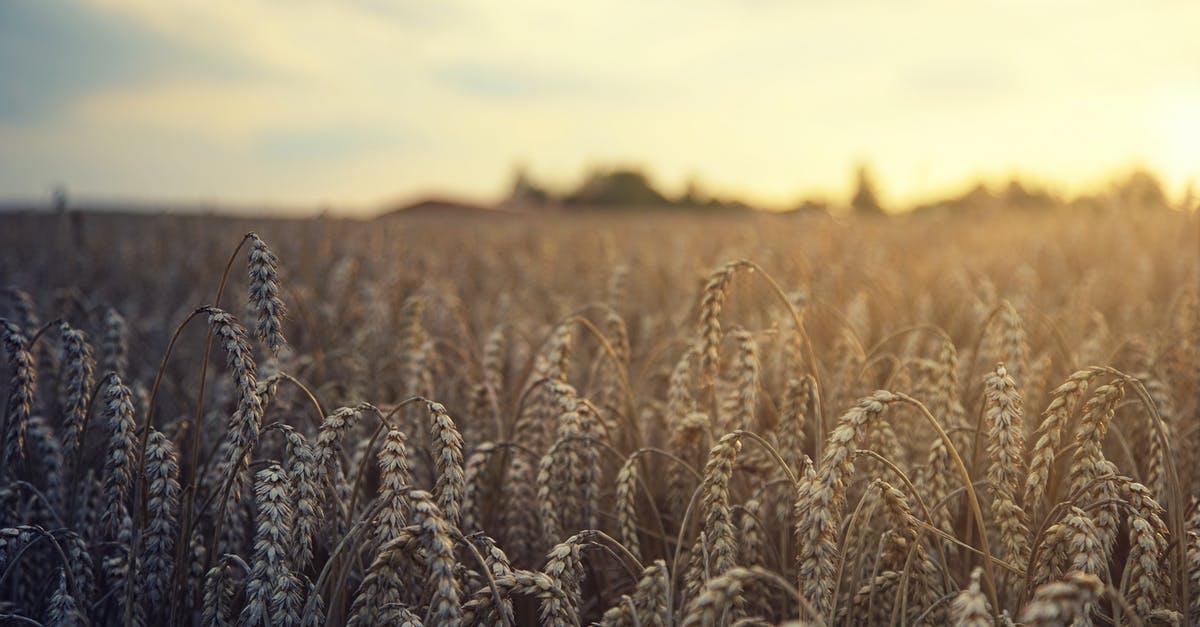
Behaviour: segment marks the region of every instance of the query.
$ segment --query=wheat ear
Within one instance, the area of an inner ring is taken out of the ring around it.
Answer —
[[[286,342],[282,332],[282,319],[286,314],[286,308],[279,297],[280,291],[277,257],[257,234],[251,233],[252,245],[249,251],[247,270],[249,276],[248,301],[257,316],[256,335],[272,354],[277,355]]]

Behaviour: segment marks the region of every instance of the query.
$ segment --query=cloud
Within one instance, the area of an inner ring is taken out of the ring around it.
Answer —
[[[409,151],[419,147],[423,141],[415,134],[405,134],[378,128],[347,124],[316,128],[301,128],[268,132],[256,138],[253,144],[253,152],[264,159],[286,161],[292,163],[317,163],[340,160],[349,157],[359,157],[372,153],[394,153],[398,151]]]
[[[467,95],[511,99],[519,99],[544,96],[559,93],[588,91],[586,82],[566,76],[557,76],[541,75],[518,69],[466,63],[454,65],[433,71],[434,79]]]
[[[1021,88],[1021,77],[1001,61],[979,58],[960,58],[945,62],[936,62],[915,67],[903,72],[900,77],[903,87],[923,97],[948,98],[979,98],[1013,93]]]
[[[592,106],[602,103],[606,106],[627,106],[666,96],[669,92],[661,82],[648,80],[636,75],[620,77],[600,76],[582,76],[565,68],[558,68],[534,64],[523,66],[471,61],[465,61],[444,66],[431,71],[431,77],[437,85],[446,87],[460,95],[485,101],[503,101],[515,103],[546,102],[569,102],[586,103]]]
[[[162,36],[136,23],[87,6],[56,0],[15,0],[0,3],[0,74],[6,78],[0,82],[0,121],[28,123],[52,119],[75,101],[97,90],[134,89],[180,75],[235,81],[262,80],[262,71],[244,59],[228,55],[219,48],[202,49]]]

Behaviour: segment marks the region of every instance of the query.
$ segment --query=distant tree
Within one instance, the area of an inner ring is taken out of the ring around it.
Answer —
[[[1136,210],[1149,209],[1164,209],[1170,206],[1158,177],[1151,172],[1139,168],[1133,172],[1125,179],[1117,183],[1112,193],[1112,198],[1119,206]]]
[[[851,201],[851,206],[855,213],[861,215],[881,215],[883,211],[878,200],[874,178],[867,165],[863,164],[858,166],[857,173],[856,190]]]
[[[960,207],[971,208],[985,208],[994,205],[995,197],[983,182],[979,181],[969,190],[957,199],[956,202]]]
[[[829,213],[829,203],[823,199],[805,198],[791,211],[797,213]]]
[[[508,199],[508,203],[524,205],[549,205],[553,199],[550,193],[534,182],[526,167],[518,165],[515,169],[510,193]]]
[[[569,205],[622,206],[657,206],[670,204],[666,197],[654,188],[644,173],[634,169],[618,169],[611,171],[593,171],[581,186],[565,198],[564,202]]]
[[[964,192],[951,196],[944,197],[912,207],[911,211],[915,214],[921,214],[929,212],[936,212],[959,213],[991,210],[997,206],[997,198],[982,181],[978,181]]]
[[[699,207],[707,204],[712,200],[704,192],[698,180],[694,178],[688,180],[684,193],[677,202],[681,205],[691,207]]]
[[[53,211],[57,213],[65,213],[68,207],[68,192],[65,185],[59,184],[54,187],[51,194],[51,203]]]
[[[1013,178],[1008,183],[1001,195],[1001,199],[1006,207],[1020,209],[1046,210],[1062,205],[1061,199],[1042,188],[1023,183],[1018,178]]]

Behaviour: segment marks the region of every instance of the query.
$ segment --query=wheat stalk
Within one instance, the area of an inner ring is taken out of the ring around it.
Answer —
[[[257,445],[263,416],[263,407],[257,391],[257,369],[245,330],[234,316],[214,307],[206,308],[213,333],[226,354],[226,359],[237,393],[237,408],[229,421],[229,440],[231,445],[228,452],[225,483],[231,488],[230,497],[236,500],[239,496],[238,483],[247,469],[254,449]]]
[[[179,530],[179,496],[180,492],[178,454],[176,448],[169,438],[160,432],[152,430],[147,442],[144,472],[148,482],[146,505],[149,517],[144,535],[144,557],[142,573],[146,598],[152,609],[166,606],[169,602],[167,592],[174,567],[176,537]]]
[[[552,577],[540,572],[517,569],[510,575],[495,578],[495,585],[503,599],[515,594],[527,594],[536,598],[542,603],[539,614],[541,623],[545,627],[576,627],[579,623],[577,615],[572,611],[570,603],[563,590]],[[482,619],[490,616],[493,611],[493,590],[485,587],[476,592],[463,609],[463,622],[467,624],[478,624]]]
[[[730,504],[729,485],[737,455],[741,448],[741,434],[731,433],[722,437],[710,452],[704,472],[701,488],[702,508],[706,538],[705,549],[709,557],[708,577],[718,576],[733,568],[736,564],[737,548],[737,537]]]
[[[303,572],[313,559],[313,549],[314,537],[321,525],[323,508],[321,501],[322,492],[320,466],[313,448],[303,435],[290,428],[284,429],[288,462],[286,467],[290,476],[295,496],[293,505],[295,514],[292,544],[294,548],[291,557],[296,572]]]
[[[27,348],[28,340],[19,327],[9,321],[0,319],[0,340],[4,345],[12,374],[3,423],[3,462],[0,474],[6,476],[15,474],[14,470],[18,462],[24,458],[26,438],[29,420],[32,415],[37,376],[37,371],[33,355]]]
[[[95,361],[92,356],[92,350],[85,334],[64,322],[60,324],[61,341],[61,361],[64,365],[64,375],[60,380],[59,396],[63,414],[63,431],[62,436],[63,452],[66,459],[73,460],[82,437],[82,430],[86,418],[87,406],[94,380]]]
[[[282,319],[286,314],[286,308],[279,296],[280,290],[277,257],[257,234],[251,233],[252,245],[248,254],[247,272],[249,276],[248,303],[257,315],[256,335],[272,354],[277,355],[286,342],[282,332]]]
[[[294,517],[292,506],[291,483],[288,473],[278,464],[272,464],[256,473],[255,494],[258,511],[251,576],[246,586],[247,601],[239,620],[239,624],[251,626],[264,624],[298,625],[300,621],[301,588],[299,580],[291,568],[289,555]]]
[[[109,433],[108,447],[103,474],[103,493],[108,502],[101,519],[106,534],[114,538],[119,532],[123,519],[127,514],[137,454],[137,437],[132,392],[121,381],[117,374],[113,373],[106,380],[105,400],[102,417]]]
[[[466,532],[471,532],[482,529],[483,504],[481,502],[481,494],[493,487],[485,484],[486,474],[498,447],[494,442],[488,441],[478,445],[467,459],[464,468],[464,488],[462,506],[462,519],[460,528]]]
[[[1097,387],[1092,396],[1084,405],[1076,437],[1077,446],[1069,477],[1072,494],[1081,494],[1091,503],[1105,501],[1115,492],[1111,481],[1098,481],[1099,477],[1115,473],[1115,468],[1104,458],[1103,443],[1114,414],[1116,405],[1124,396],[1123,381],[1117,381]],[[1102,557],[1106,562],[1118,531],[1117,513],[1115,504],[1105,504],[1098,507],[1094,515],[1101,541]]]
[[[553,580],[558,587],[564,591],[564,595],[570,604],[569,609],[572,614],[577,613],[582,601],[581,594],[583,571],[582,551],[584,543],[581,535],[574,535],[553,547],[548,554],[546,563],[543,572]]]
[[[205,627],[230,627],[234,626],[232,606],[236,592],[232,578],[231,560],[227,557],[223,557],[216,565],[209,570],[204,579],[204,598],[201,622]]]
[[[1093,370],[1082,370],[1074,373],[1061,385],[1052,392],[1052,399],[1042,415],[1037,430],[1035,444],[1030,454],[1029,470],[1026,478],[1024,495],[1022,501],[1023,506],[1036,520],[1044,511],[1043,499],[1048,491],[1050,477],[1068,420],[1075,405],[1085,392],[1092,379],[1099,373]]]
[[[977,567],[972,572],[969,588],[960,592],[954,599],[951,606],[951,623],[956,627],[992,627],[994,624],[986,597],[981,591],[980,585],[981,569]]]
[[[121,377],[125,378],[128,365],[128,334],[126,321],[116,309],[108,308],[104,314],[103,327],[103,333],[101,339],[101,371],[105,373],[115,373]]]
[[[1163,567],[1162,560],[1169,541],[1169,532],[1161,517],[1166,513],[1153,497],[1149,488],[1133,481],[1121,481],[1123,500],[1129,504],[1130,513],[1128,522],[1130,550],[1126,562],[1128,589],[1126,595],[1137,614],[1145,620],[1150,618],[1151,614],[1160,607],[1163,591],[1168,590],[1167,573]]]
[[[461,520],[461,510],[465,489],[465,480],[463,468],[463,439],[454,422],[440,403],[428,402],[427,406],[430,416],[430,431],[438,474],[434,490],[439,508],[449,524],[457,526]]]
[[[416,558],[420,550],[418,540],[422,529],[416,525],[410,525],[395,531],[390,539],[381,545],[367,569],[364,577],[356,592],[347,623],[348,627],[379,623],[386,619],[388,607],[401,604],[406,598],[415,596],[421,590],[408,590],[404,576],[408,560]]]
[[[382,544],[397,536],[401,529],[405,527],[410,516],[411,507],[405,491],[413,485],[407,450],[405,445],[406,435],[398,429],[390,429],[378,453],[378,463],[380,470],[379,498],[383,501],[383,506],[378,518],[376,530],[376,542]]]
[[[854,452],[872,422],[881,416],[887,406],[899,401],[899,397],[889,392],[879,391],[862,400],[839,419],[838,425],[830,435],[821,464],[815,475],[801,480],[795,503],[796,523],[795,529],[796,541],[799,547],[799,575],[801,591],[820,617],[828,616],[833,606],[832,593],[837,562],[845,495],[845,482],[852,473]]]
[[[721,428],[727,431],[751,428],[755,415],[758,399],[759,373],[758,349],[752,335],[747,331],[739,329],[729,333],[737,347],[735,358],[730,366],[731,376],[729,393],[723,401],[719,412]]]
[[[408,494],[412,507],[414,524],[421,530],[420,543],[427,556],[429,575],[428,585],[430,592],[429,608],[424,622],[442,625],[458,625],[462,617],[459,586],[455,573],[455,560],[451,535],[452,526],[442,514],[431,494],[418,490],[413,490]]]
[[[670,618],[669,579],[665,560],[658,560],[644,568],[632,596],[623,596],[622,601],[605,612],[600,623],[604,627],[630,626],[640,624],[649,627],[668,627]]]
[[[51,597],[46,613],[48,624],[60,627],[74,627],[86,624],[86,617],[79,609],[76,601],[69,591],[67,584],[67,579],[65,571],[60,569],[57,587]]]
[[[1022,421],[1022,399],[1012,378],[1001,363],[985,380],[985,411],[989,427],[987,451],[990,461],[986,474],[992,495],[992,514],[997,526],[998,544],[998,557],[1015,565],[1027,562],[1030,537],[1026,513],[1020,504],[1018,491],[1023,479],[1024,461],[1024,445]],[[1011,586],[1020,580],[1016,577],[1006,577]],[[1010,588],[1009,593],[1016,596],[1021,591]]]
[[[472,542],[482,545],[482,553],[493,580],[512,576],[514,572],[509,558],[493,539],[487,536],[477,536],[472,538]],[[503,621],[508,625],[515,624],[512,602],[507,598],[502,598],[499,609]]]
[[[720,320],[721,311],[725,301],[729,284],[739,266],[737,262],[731,262],[715,272],[710,276],[704,288],[700,309],[699,336],[702,342],[700,353],[702,371],[706,381],[711,382],[715,380],[719,370],[719,349],[723,338]]]
[[[64,473],[65,459],[61,445],[53,430],[41,416],[35,415],[29,419],[27,431],[27,447],[32,454],[29,463],[43,488],[51,506],[58,509],[65,505]]]
[[[641,560],[641,552],[637,524],[636,496],[639,477],[637,454],[628,457],[622,464],[616,476],[616,511],[618,532],[617,537],[626,548],[637,558]]]
[[[1036,627],[1067,627],[1079,621],[1087,621],[1088,607],[1093,606],[1103,593],[1104,589],[1103,583],[1095,575],[1084,573],[1070,573],[1064,581],[1049,583],[1038,588],[1032,600],[1021,612],[1021,623]]]

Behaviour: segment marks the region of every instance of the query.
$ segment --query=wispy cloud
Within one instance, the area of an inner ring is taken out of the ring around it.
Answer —
[[[560,94],[597,94],[603,90],[578,78],[567,75],[555,76],[534,73],[526,70],[468,63],[437,69],[433,72],[434,79],[467,95],[489,98],[521,99],[540,98]]]
[[[395,131],[373,127],[346,125],[337,125],[323,128],[301,128],[268,132],[255,139],[253,147],[254,153],[268,160],[279,160],[295,163],[318,163],[375,153],[393,153],[418,149],[425,141],[416,134],[406,135]]]
[[[88,6],[56,0],[0,2],[0,74],[6,78],[0,82],[0,122],[38,122],[60,114],[74,102],[97,90],[127,89],[134,90],[183,75],[226,81],[263,80],[263,68],[254,66],[251,59],[230,55],[220,48],[202,48],[166,37],[134,22]]]

